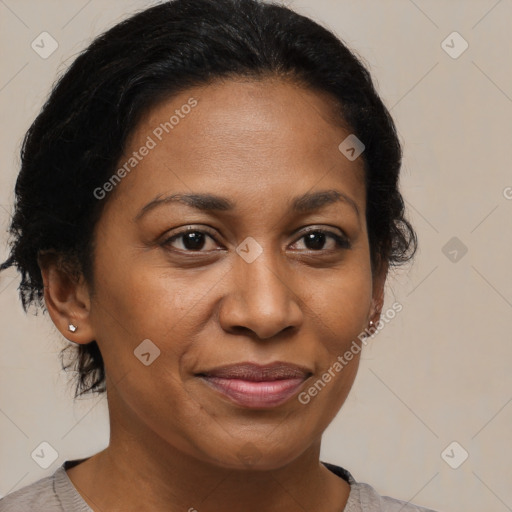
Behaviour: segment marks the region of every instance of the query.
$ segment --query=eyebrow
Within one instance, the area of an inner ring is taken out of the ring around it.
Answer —
[[[219,211],[230,211],[236,209],[236,204],[227,198],[208,193],[204,194],[195,193],[183,194],[178,193],[163,197],[159,195],[143,207],[133,220],[138,221],[145,215],[159,206],[174,203],[180,203],[206,212]],[[343,203],[347,204],[353,208],[359,218],[359,209],[355,201],[349,196],[337,190],[332,189],[315,192],[307,192],[300,196],[294,198],[291,202],[291,210],[298,213],[306,213],[317,210],[335,203]]]

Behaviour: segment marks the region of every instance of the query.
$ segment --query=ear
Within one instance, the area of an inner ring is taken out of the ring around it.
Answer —
[[[90,292],[82,274],[76,275],[69,266],[64,264],[61,256],[53,252],[47,252],[38,254],[38,262],[41,272],[44,285],[44,298],[46,307],[53,322],[65,338],[78,344],[86,344],[96,339],[90,322]],[[70,324],[76,326],[76,331],[72,333],[69,329]]]
[[[379,260],[379,261],[374,272],[373,281],[372,301],[369,319],[373,321],[375,325],[379,322],[384,302],[384,291],[389,265],[387,262],[383,262]]]

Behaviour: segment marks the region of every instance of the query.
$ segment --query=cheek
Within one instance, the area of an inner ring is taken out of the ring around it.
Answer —
[[[192,403],[181,382],[180,362],[196,338],[201,325],[197,320],[198,303],[213,285],[198,274],[186,279],[171,275],[168,269],[152,267],[134,259],[129,267],[130,271],[124,272],[123,258],[119,258],[116,268],[108,269],[99,265],[95,322],[96,331],[101,334],[97,340],[104,360],[106,371],[115,389],[116,396],[143,420],[154,427],[169,425],[169,411],[173,411],[182,423],[189,414],[193,420],[198,412],[198,406]]]
[[[326,422],[333,418],[345,400],[356,376],[361,352],[361,335],[367,325],[372,296],[372,283],[370,267],[364,264],[350,266],[350,272],[341,272],[326,284],[321,287],[308,299],[317,328],[323,333],[317,353],[318,361],[317,371],[313,381],[299,401],[308,407],[312,407]]]
[[[99,336],[97,340],[105,362],[106,369],[114,381],[123,377],[128,371],[139,378],[141,387],[151,386],[150,382],[163,378],[178,385],[180,377],[180,361],[193,345],[208,318],[208,302],[216,284],[225,272],[224,268],[213,272],[171,271],[168,266],[151,264],[142,257],[130,257],[129,252],[115,258],[116,264],[111,267],[105,250],[97,256],[97,283],[93,323]],[[151,373],[143,372],[146,368],[137,357],[137,351],[146,345],[159,357],[149,366]]]
[[[303,391],[298,395],[297,400],[308,412],[306,419],[307,423],[319,434],[326,428],[338,413],[348,395],[356,377],[361,353],[363,349],[359,336],[363,332],[370,303],[371,287],[367,287],[367,293],[363,293],[361,289],[358,293],[342,294],[339,289],[332,295],[338,299],[324,306],[322,324],[324,335],[321,345],[317,347],[317,371]]]
[[[330,353],[338,353],[355,338],[367,327],[368,316],[372,299],[372,281],[370,268],[363,264],[356,266],[351,266],[350,271],[340,272],[316,291],[314,295],[310,297],[309,304],[326,331],[331,335],[327,338],[329,342],[327,347]]]

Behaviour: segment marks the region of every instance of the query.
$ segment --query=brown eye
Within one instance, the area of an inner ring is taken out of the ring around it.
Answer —
[[[191,228],[177,233],[176,233],[164,240],[161,245],[166,248],[170,248],[179,252],[207,252],[214,249],[218,246],[214,245],[209,249],[203,250],[207,244],[209,239],[215,242],[214,236],[207,231]],[[302,235],[297,242],[303,240],[307,250],[314,252],[329,251],[340,249],[349,249],[351,246],[348,238],[337,233],[321,229],[313,229]],[[330,242],[331,247],[325,247]],[[175,246],[179,242],[181,247]]]
[[[214,240],[212,236],[208,232],[195,229],[190,229],[173,235],[172,237],[166,239],[162,244],[164,246],[173,246],[174,243],[181,240],[182,247],[173,247],[178,250],[186,252],[207,252],[201,250],[205,247],[208,238]]]
[[[314,229],[303,235],[299,240],[304,239],[304,243],[307,249],[314,251],[345,249],[350,249],[350,243],[348,239],[336,233],[330,231],[319,229]],[[329,238],[334,241],[334,246],[326,249],[325,246]]]

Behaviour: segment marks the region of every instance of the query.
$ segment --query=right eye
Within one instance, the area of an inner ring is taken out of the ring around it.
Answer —
[[[160,244],[164,247],[171,247],[171,250],[176,250],[179,252],[209,252],[201,250],[206,243],[206,239],[209,238],[215,242],[213,235],[206,231],[200,230],[196,228],[188,228],[188,229],[178,232],[167,238]],[[181,240],[182,248],[176,248],[172,246],[177,240]]]

